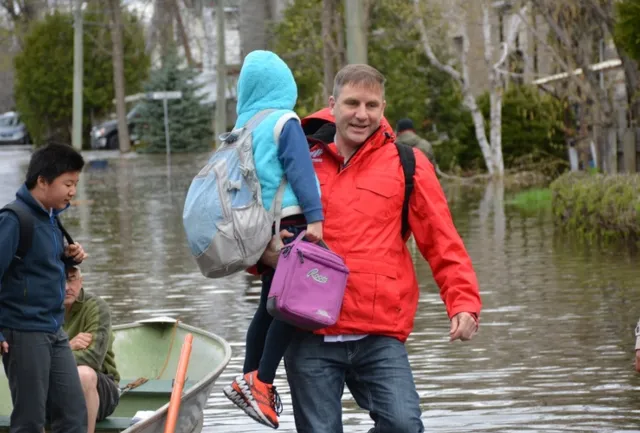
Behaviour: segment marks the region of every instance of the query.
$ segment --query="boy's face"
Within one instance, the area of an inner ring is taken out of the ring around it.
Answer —
[[[38,180],[37,186],[41,191],[40,195],[42,204],[47,208],[52,208],[58,210],[64,209],[70,202],[76,194],[76,187],[79,180],[80,172],[66,172],[56,178],[49,185],[41,176]]]

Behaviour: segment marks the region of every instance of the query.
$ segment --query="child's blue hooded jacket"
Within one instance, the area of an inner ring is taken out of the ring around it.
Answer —
[[[319,185],[313,167],[307,141],[297,116],[293,110],[297,99],[297,88],[291,69],[273,52],[256,50],[246,56],[240,74],[237,87],[237,111],[238,117],[235,128],[241,128],[258,112],[268,109],[278,109],[266,117],[253,132],[253,150],[257,174],[261,184],[263,204],[267,210],[271,209],[272,201],[284,174],[288,182],[284,195],[282,209],[282,217],[303,213],[308,223],[323,220]]]

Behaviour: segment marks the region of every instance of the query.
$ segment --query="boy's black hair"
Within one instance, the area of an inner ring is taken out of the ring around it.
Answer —
[[[38,179],[41,175],[48,184],[52,183],[56,178],[65,173],[70,172],[78,172],[82,171],[84,164],[84,160],[80,153],[70,146],[65,144],[50,144],[35,151],[31,157],[26,176],[25,184],[29,190],[35,188]]]

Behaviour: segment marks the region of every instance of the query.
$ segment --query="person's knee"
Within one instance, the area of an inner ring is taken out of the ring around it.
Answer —
[[[78,372],[83,390],[86,395],[87,392],[96,391],[97,393],[97,375],[95,371],[91,367],[85,366],[78,366]]]
[[[388,414],[388,418],[384,424],[388,426],[388,429],[385,428],[379,429],[379,433],[424,433],[424,427],[419,412],[413,413],[409,413],[404,410],[399,410]],[[378,429],[374,431],[378,433]]]
[[[424,427],[420,417],[412,416],[405,413],[397,413],[391,415],[387,421],[389,429],[383,428],[373,430],[377,433],[424,433]]]

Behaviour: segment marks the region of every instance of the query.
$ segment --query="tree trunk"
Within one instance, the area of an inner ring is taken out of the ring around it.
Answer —
[[[504,165],[502,149],[502,139],[501,133],[502,121],[502,89],[498,88],[492,88],[490,94],[490,135],[492,155],[492,163],[494,167],[493,173],[500,178],[504,173]]]
[[[268,8],[268,2],[265,0],[240,0],[240,28],[241,50],[241,60],[253,50],[263,50],[267,49],[267,42],[266,23],[269,17]]]
[[[324,42],[323,47],[323,65],[324,81],[323,92],[325,103],[329,98],[332,92],[334,76],[335,75],[334,62],[335,51],[333,42],[332,31],[333,17],[335,13],[334,4],[334,0],[323,0],[322,25],[322,37]]]
[[[493,176],[495,173],[491,147],[486,135],[485,126],[485,120],[483,114],[477,105],[475,97],[472,94],[470,88],[463,89],[464,105],[470,110],[474,126],[476,138],[480,147],[489,174]]]
[[[131,151],[131,146],[129,138],[129,133],[126,116],[125,93],[125,87],[123,55],[122,26],[122,17],[121,13],[120,0],[109,0],[111,10],[112,24],[113,62],[114,85],[116,100],[116,110],[118,125],[118,131],[119,147],[121,152],[124,153]]]
[[[159,36],[160,51],[162,64],[164,65],[166,59],[175,48],[173,20],[171,4],[172,0],[157,0],[155,7],[159,9],[160,17],[159,15],[158,23],[159,27],[154,31],[157,31]]]
[[[188,39],[187,33],[184,27],[183,20],[182,20],[177,0],[172,0],[172,4],[178,29],[183,46],[187,63],[190,67],[194,67],[194,63]]]
[[[502,97],[503,85],[501,77],[499,76],[493,63],[493,42],[491,36],[491,26],[489,14],[489,6],[485,2],[482,6],[483,14],[483,27],[484,47],[485,61],[488,72],[488,78],[490,89],[490,138],[491,158],[489,161],[485,160],[487,165],[492,164],[493,168],[488,172],[500,178],[504,173],[504,166],[502,152],[501,130],[502,112]]]
[[[366,64],[368,57],[368,51],[367,32],[365,26],[365,7],[364,3],[345,0],[344,8],[345,12],[345,17],[347,32],[347,62],[353,64]]]
[[[202,7],[202,17],[204,30],[205,44],[203,58],[203,71],[207,72],[215,70],[215,63],[216,63],[214,54],[215,52],[214,48],[216,40],[215,36],[215,24],[213,18],[213,7],[207,5]]]
[[[470,83],[469,67],[467,58],[469,51],[469,38],[467,33],[466,22],[465,18],[460,21],[466,24],[461,26],[462,36],[462,50],[460,53],[460,59],[461,73],[448,64],[444,64],[438,60],[430,44],[429,38],[424,21],[421,17],[422,12],[420,6],[420,0],[414,0],[414,9],[418,19],[416,20],[422,43],[427,57],[432,65],[443,72],[447,73],[451,77],[460,84],[463,97],[463,103],[470,111],[474,125],[475,133],[480,148],[489,174],[495,175],[495,166],[493,162],[493,154],[490,143],[487,139],[485,128],[485,120],[483,114],[477,104],[476,99],[471,90]]]
[[[334,32],[336,36],[336,42],[335,63],[338,69],[340,69],[346,65],[346,48],[345,44],[344,23],[344,19],[343,14],[335,13],[333,21]]]

